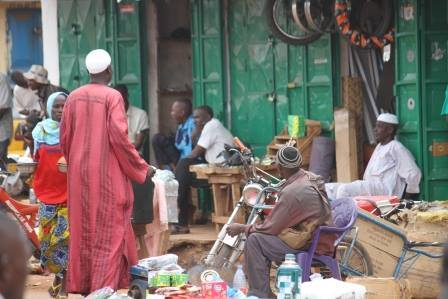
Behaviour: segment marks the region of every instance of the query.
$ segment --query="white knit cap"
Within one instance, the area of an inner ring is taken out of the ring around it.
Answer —
[[[397,116],[393,114],[389,113],[383,113],[378,116],[377,121],[383,122],[385,123],[397,125],[399,124]]]
[[[88,53],[85,60],[86,67],[89,73],[92,74],[97,74],[102,72],[106,70],[111,63],[111,57],[108,52],[102,49],[96,49]]]

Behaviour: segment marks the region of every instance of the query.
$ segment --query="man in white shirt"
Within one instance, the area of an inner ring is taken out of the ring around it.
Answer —
[[[7,159],[8,147],[10,140],[12,136],[13,126],[12,105],[12,96],[10,87],[7,78],[5,74],[1,73],[0,76],[0,168],[4,170],[6,169],[6,163]]]
[[[191,206],[189,202],[189,195],[193,177],[189,170],[189,166],[194,164],[203,163],[203,157],[205,157],[205,161],[210,164],[220,163],[224,161],[223,157],[219,155],[224,149],[224,144],[233,145],[233,135],[215,118],[213,118],[213,110],[208,106],[200,106],[194,110],[193,116],[196,127],[194,134],[196,136],[200,134],[197,144],[188,157],[180,160],[176,166],[175,175],[179,183],[178,196],[179,218],[179,225],[175,227],[172,233],[189,233],[188,224],[188,217],[190,213]]]
[[[326,190],[329,198],[333,198],[351,197],[365,195],[394,195],[400,198],[411,198],[420,192],[419,185],[421,178],[421,172],[416,164],[413,156],[400,142],[394,139],[398,126],[398,119],[395,115],[388,113],[384,113],[378,116],[376,125],[374,130],[376,139],[378,143],[371,157],[366,169],[362,180],[358,180],[351,183],[334,183],[326,184]]]
[[[13,99],[14,105],[14,109],[19,113],[21,117],[25,118],[27,116],[33,111],[40,115],[41,111],[41,107],[39,103],[39,97],[37,94],[37,90],[33,90],[28,88],[28,84],[26,79],[21,72],[17,71],[11,72],[11,78],[15,84],[13,91],[14,98]]]
[[[128,90],[126,85],[120,84],[115,86],[115,89],[120,92],[123,98],[127,114],[128,126],[128,136],[131,142],[140,153],[142,153],[144,144],[148,136],[149,130],[149,124],[147,112],[142,109],[138,108],[134,106],[129,103],[128,94]]]
[[[31,253],[23,232],[15,222],[10,219],[7,215],[0,211],[0,294],[0,298],[9,299],[22,299],[24,292],[26,279],[28,271],[27,264],[27,260]]]

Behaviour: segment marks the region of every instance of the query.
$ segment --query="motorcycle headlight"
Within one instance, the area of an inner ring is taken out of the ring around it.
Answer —
[[[263,188],[261,185],[254,183],[253,184],[249,184],[245,186],[242,192],[242,194],[245,204],[252,207],[257,203],[257,198],[261,192]],[[262,197],[258,203],[258,204],[262,204],[264,201],[264,196],[262,196]]]

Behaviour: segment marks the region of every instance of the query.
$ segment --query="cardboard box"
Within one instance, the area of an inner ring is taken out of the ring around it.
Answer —
[[[408,240],[429,242],[440,241],[446,241],[446,227],[436,229],[434,226],[430,225],[425,226],[432,231],[423,231],[424,225],[418,221],[410,223],[405,229],[367,213],[359,210],[360,214],[355,224],[358,228],[358,235],[357,240],[365,249],[371,261],[373,268],[373,276],[378,277],[391,277],[393,276],[405,242],[401,236],[405,236]],[[406,262],[402,264],[400,273],[404,273],[403,278],[409,280],[411,293],[414,298],[436,298],[440,291],[441,259],[432,259],[421,255],[409,269],[410,262]],[[441,253],[442,248],[420,248],[435,253]],[[384,225],[395,231],[393,232],[384,228]],[[408,252],[407,257],[413,256],[413,252]]]
[[[366,294],[365,299],[403,299],[412,298],[410,290],[410,282],[405,279],[396,280],[392,278],[384,278],[362,277],[350,277],[345,281],[348,282],[363,285],[367,290]]]
[[[345,108],[334,111],[335,133],[336,157],[337,181],[341,183],[354,181],[359,178],[358,163],[357,136],[356,131],[356,120],[353,113]]]

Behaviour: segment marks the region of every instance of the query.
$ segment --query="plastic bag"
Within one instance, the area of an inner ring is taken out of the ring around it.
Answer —
[[[159,256],[143,259],[139,261],[138,265],[143,267],[149,270],[160,270],[162,267],[167,266],[173,264],[177,264],[178,260],[178,256],[174,254],[167,254],[165,255]]]
[[[20,178],[20,172],[16,172],[15,174],[11,175],[6,178],[5,190],[9,195],[13,196],[13,197],[18,195],[22,192],[23,188],[23,183],[21,179]]]
[[[132,297],[127,296],[129,295],[114,293],[113,295],[108,298],[109,299],[132,299]]]
[[[87,296],[86,299],[105,299],[109,298],[114,294],[114,290],[110,287],[105,287],[95,291]]]
[[[173,263],[174,264],[169,264],[162,267],[161,268],[162,271],[166,271],[171,273],[175,273],[179,274],[184,272],[185,271],[182,267],[178,265]]]
[[[349,283],[337,280],[333,278],[328,279],[316,279],[312,281],[308,282],[304,282],[301,286],[301,293],[300,298],[305,299],[365,299],[366,289],[364,286],[352,283]]]

